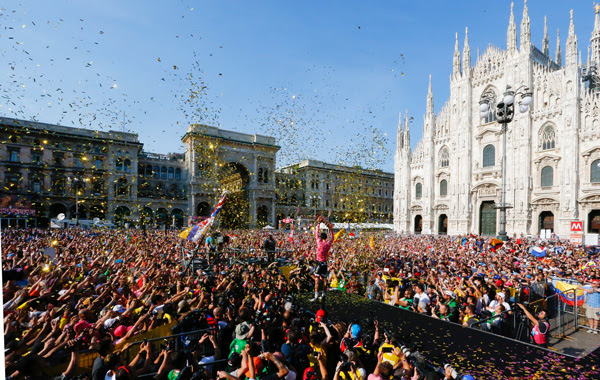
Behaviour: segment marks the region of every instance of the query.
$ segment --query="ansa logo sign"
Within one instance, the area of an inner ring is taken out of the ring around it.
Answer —
[[[571,224],[571,232],[582,232],[583,230],[583,222],[581,221],[572,221]]]

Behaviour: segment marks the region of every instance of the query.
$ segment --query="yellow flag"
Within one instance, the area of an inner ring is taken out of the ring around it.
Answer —
[[[369,243],[369,248],[370,246],[371,250],[374,250],[374,237],[375,236],[371,235]]]
[[[344,235],[344,234],[346,230],[344,227],[343,229],[342,229],[336,233],[335,232],[334,238],[334,242],[338,240],[338,238],[339,238]]]
[[[189,233],[193,227],[189,227],[182,231],[179,235],[179,237],[186,239],[188,237]]]

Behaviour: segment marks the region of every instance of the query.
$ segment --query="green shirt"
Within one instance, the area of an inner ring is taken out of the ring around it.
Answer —
[[[404,298],[404,297],[399,301],[403,301],[407,302],[407,306],[398,306],[401,308],[406,310],[410,310],[412,307],[413,303],[413,299],[411,298]]]
[[[234,352],[240,354],[241,354],[243,350],[244,350],[247,343],[247,340],[243,340],[235,339],[231,342],[230,347],[230,351],[229,358]]]

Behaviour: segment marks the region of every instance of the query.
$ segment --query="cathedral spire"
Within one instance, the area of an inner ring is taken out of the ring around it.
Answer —
[[[524,3],[523,15],[521,23],[520,32],[520,42],[521,50],[525,49],[529,49],[531,44],[530,21],[528,14],[527,0],[525,0]]]
[[[429,76],[429,85],[427,99],[427,105],[426,107],[427,115],[433,115],[434,111],[433,108],[433,97],[432,90],[431,77],[431,73]]]
[[[399,113],[399,117],[397,135],[397,150],[399,150],[403,148],[404,139],[402,125],[402,116],[400,111]]]
[[[513,9],[514,7],[514,3],[511,3],[511,12],[510,16],[508,29],[507,34],[507,50],[510,52],[514,52],[517,48],[517,44],[516,27]]]
[[[565,65],[576,65],[578,57],[577,42],[577,38],[575,34],[573,16],[573,11],[571,8],[570,15],[570,20],[569,31],[566,44]]]
[[[560,33],[558,28],[557,31],[556,49],[555,62],[557,65],[562,66],[562,56],[560,44]]]
[[[409,124],[407,115],[407,111],[405,111],[404,120],[404,134],[403,138],[404,148],[408,150],[410,150],[410,135]]]
[[[461,72],[460,61],[460,55],[458,39],[458,33],[456,33],[455,38],[456,36],[455,47],[455,48],[453,60],[453,79],[458,79],[456,78],[460,77]]]
[[[463,51],[463,57],[462,66],[463,74],[467,76],[471,75],[470,74],[471,62],[470,52],[470,48],[468,38],[468,27],[466,27],[465,30],[465,35]]]
[[[600,5],[596,4],[595,7],[595,16],[594,27],[590,41],[591,43],[591,60],[597,64],[600,63],[600,14],[599,16],[600,10]]]
[[[545,15],[544,20],[544,34],[542,46],[542,51],[545,55],[549,57],[549,41],[547,23],[547,18]]]
[[[589,70],[591,63],[591,48],[588,44],[587,56],[587,60],[586,65],[587,63],[587,69]]]

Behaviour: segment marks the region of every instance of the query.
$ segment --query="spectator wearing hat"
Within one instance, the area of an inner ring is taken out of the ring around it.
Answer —
[[[494,312],[496,306],[500,304],[504,306],[504,310],[510,311],[511,310],[510,305],[506,302],[505,301],[505,293],[503,292],[498,292],[494,300],[489,303],[488,309],[489,311]]]
[[[348,349],[353,349],[362,346],[361,335],[362,331],[361,327],[357,324],[350,324],[349,327],[340,344],[340,351],[343,352]]]
[[[587,285],[581,288],[587,294],[586,301],[586,316],[588,319],[590,327],[589,333],[599,334],[600,308],[600,279],[592,279],[591,285]]]
[[[231,342],[230,347],[230,351],[229,358],[234,353],[240,354],[244,350],[247,343],[247,337],[251,334],[251,329],[250,325],[246,322],[242,322],[236,326],[235,331],[235,339]]]
[[[456,300],[456,294],[451,290],[446,289],[442,293],[442,304],[446,305],[448,309],[449,315],[449,320],[452,322],[458,323],[460,315]]]

